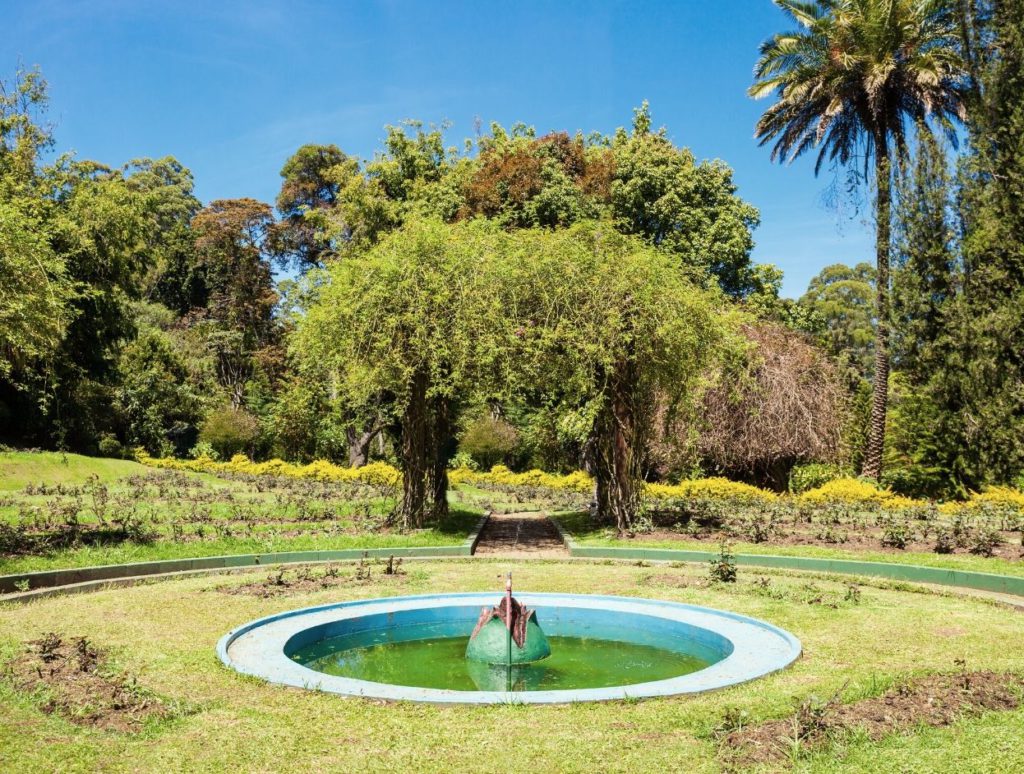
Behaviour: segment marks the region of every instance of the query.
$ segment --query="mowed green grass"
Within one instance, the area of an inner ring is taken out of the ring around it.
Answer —
[[[770,542],[756,543],[740,540],[730,541],[732,553],[811,557],[905,564],[1017,576],[1024,576],[1024,561],[1010,561],[996,557],[985,557],[965,553],[949,554],[891,549],[886,551],[846,549],[817,545],[781,545]],[[719,544],[713,541],[690,539],[681,535],[677,538],[653,538],[640,533],[631,538],[617,538],[611,528],[594,525],[586,513],[557,513],[553,516],[581,547],[634,548],[647,548],[718,552]]]
[[[134,461],[49,452],[15,451],[0,451],[0,491],[13,491],[23,489],[27,484],[68,485],[79,485],[84,483],[92,476],[97,476],[102,482],[109,482],[132,475],[145,474],[149,469]]]
[[[986,602],[937,593],[912,593],[899,586],[862,585],[859,604],[846,599],[846,581],[767,572],[770,595],[756,580],[759,574],[741,568],[737,585],[707,585],[703,566],[639,566],[613,563],[473,561],[406,562],[407,574],[397,578],[374,575],[372,581],[314,593],[268,599],[222,593],[216,587],[251,582],[258,574],[208,576],[0,608],[0,660],[18,651],[23,642],[51,630],[88,637],[114,653],[120,666],[163,697],[191,702],[195,711],[134,736],[84,729],[40,710],[39,701],[0,682],[0,758],[9,770],[22,772],[79,771],[570,771],[720,771],[723,767],[714,730],[730,707],[748,713],[749,722],[789,716],[797,702],[811,696],[827,698],[839,691],[846,701],[876,695],[907,675],[958,669],[954,662],[964,658],[969,669],[1024,671],[1024,615]],[[706,605],[752,615],[788,629],[801,639],[805,653],[790,669],[745,685],[694,697],[549,707],[519,706],[476,707],[387,704],[277,687],[237,675],[220,664],[214,651],[217,640],[231,628],[261,615],[338,600],[431,592],[498,591],[500,572],[513,569],[517,589],[643,596]],[[966,718],[944,729],[916,729],[875,743],[856,736],[813,755],[774,768],[807,771],[1011,772],[1024,770],[1024,710]],[[828,604],[807,604],[818,595]]]

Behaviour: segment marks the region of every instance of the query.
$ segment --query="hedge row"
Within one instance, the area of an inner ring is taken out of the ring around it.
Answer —
[[[683,481],[677,484],[647,484],[645,494],[655,500],[686,499],[720,500],[753,504],[788,499],[811,503],[840,503],[852,505],[873,505],[892,510],[926,507],[932,503],[903,497],[862,479],[838,478],[798,495],[781,495],[747,484],[717,477]],[[359,468],[343,467],[321,459],[303,466],[276,459],[263,462],[254,462],[244,455],[235,455],[229,462],[219,462],[206,457],[188,460],[150,457],[142,452],[137,458],[143,464],[155,467],[194,472],[281,476],[322,481],[359,482],[374,486],[394,488],[401,484],[401,471],[387,463],[375,462]],[[562,475],[533,470],[517,474],[501,464],[486,472],[457,468],[450,471],[451,483],[512,488],[527,487],[589,494],[593,488],[593,479],[582,471]],[[1014,509],[1024,513],[1024,493],[1007,487],[992,487],[964,502],[940,504],[939,510],[953,512],[966,508],[989,506]]]

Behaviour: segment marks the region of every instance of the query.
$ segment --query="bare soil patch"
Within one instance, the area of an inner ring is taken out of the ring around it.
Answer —
[[[107,654],[84,637],[66,637],[51,632],[42,638],[28,643],[25,651],[6,664],[5,677],[20,691],[40,697],[42,711],[48,714],[57,714],[78,725],[120,732],[138,732],[150,719],[165,719],[175,713],[164,701],[138,685],[136,680],[121,673],[113,667]]]
[[[805,700],[791,717],[723,732],[723,754],[732,764],[745,765],[780,761],[790,757],[794,749],[804,749],[822,746],[857,729],[875,740],[922,725],[937,727],[950,725],[962,717],[986,711],[1014,710],[1020,706],[1024,681],[1018,674],[984,671],[934,675],[915,679],[896,686],[880,696],[845,704],[840,703],[838,695],[825,703],[814,699]],[[726,726],[736,724],[736,719],[726,717]]]
[[[331,588],[368,584],[383,580],[400,581],[407,575],[402,565],[402,559],[391,556],[387,559],[363,559],[351,570],[345,570],[330,564],[322,568],[304,567],[279,569],[262,580],[241,585],[219,586],[214,590],[233,595],[250,595],[265,598],[313,592]]]

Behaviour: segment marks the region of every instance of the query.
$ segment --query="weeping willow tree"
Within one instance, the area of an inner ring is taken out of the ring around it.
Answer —
[[[507,326],[497,302],[496,259],[506,237],[484,222],[450,226],[430,221],[413,220],[365,253],[332,264],[327,282],[302,322],[294,345],[303,361],[334,372],[342,399],[354,411],[384,412],[399,429],[399,453],[403,470],[403,494],[398,514],[403,528],[417,527],[447,515],[447,464],[454,451],[454,432],[458,411],[469,393],[507,383],[501,379],[504,358],[511,353],[501,333]]]
[[[562,232],[520,232],[515,249],[509,253],[504,289],[521,356],[513,360],[521,365],[517,378],[525,386],[536,391],[569,433],[574,429],[585,438],[596,486],[595,505],[600,517],[615,524],[620,534],[632,530],[640,507],[647,449],[659,400],[666,402],[670,414],[694,405],[701,386],[701,377],[728,346],[739,344],[720,292],[701,289],[684,277],[675,259],[635,238],[624,236],[603,224],[587,223]]]
[[[727,340],[721,292],[703,290],[684,278],[676,259],[604,225],[586,224],[564,231],[528,230],[506,232],[482,220],[452,225],[414,219],[364,254],[331,265],[329,281],[300,326],[295,346],[306,361],[335,371],[344,400],[354,408],[381,401],[399,428],[404,493],[399,511],[403,527],[414,527],[447,514],[447,464],[454,451],[454,431],[463,406],[513,399],[551,407],[551,416],[574,425],[590,445],[599,512],[624,532],[632,528],[640,503],[644,456],[658,394],[676,409],[693,399],[698,378]]]

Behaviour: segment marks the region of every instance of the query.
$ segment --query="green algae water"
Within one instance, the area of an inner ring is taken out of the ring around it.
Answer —
[[[552,655],[538,662],[508,667],[470,661],[465,658],[468,636],[433,637],[395,642],[358,644],[350,637],[328,638],[300,649],[289,655],[293,660],[309,668],[326,674],[375,682],[426,688],[471,691],[525,691],[603,688],[662,680],[698,671],[712,663],[697,656],[651,646],[610,640],[563,636],[548,636]]]

